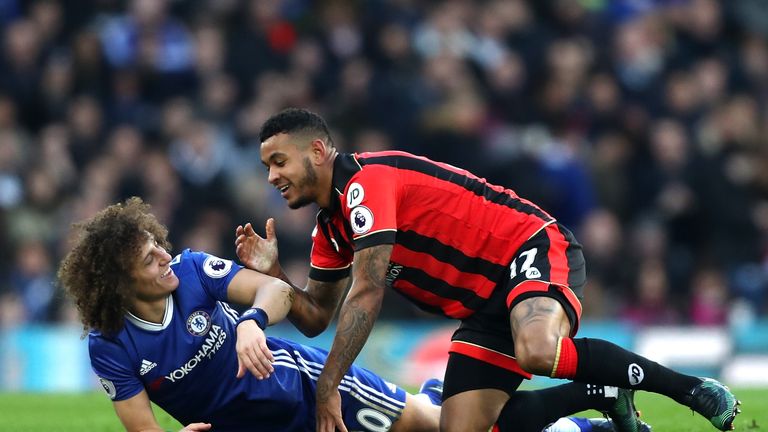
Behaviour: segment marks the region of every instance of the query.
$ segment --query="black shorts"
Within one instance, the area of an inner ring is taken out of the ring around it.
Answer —
[[[556,299],[563,307],[571,323],[571,336],[576,334],[581,314],[581,299],[586,279],[585,265],[581,246],[567,229],[558,224],[552,224],[543,228],[519,248],[510,266],[509,278],[498,285],[482,308],[464,320],[453,336],[445,382],[444,398],[450,397],[449,390],[458,393],[474,389],[486,388],[489,380],[477,377],[481,374],[491,377],[496,375],[489,368],[475,367],[469,375],[466,370],[453,370],[459,363],[455,354],[468,357],[489,365],[495,369],[500,369],[529,379],[531,375],[520,368],[515,358],[514,345],[510,325],[510,313],[513,307],[525,299],[538,296],[546,296]],[[514,381],[500,383],[492,388],[508,388]],[[499,381],[493,378],[490,382]]]

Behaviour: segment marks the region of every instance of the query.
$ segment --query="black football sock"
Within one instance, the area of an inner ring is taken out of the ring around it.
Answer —
[[[618,388],[599,385],[595,385],[573,382],[557,386],[533,391],[517,391],[504,407],[499,417],[497,424],[499,432],[515,431],[526,432],[539,432],[547,425],[561,418],[589,409],[605,411],[612,407],[616,399]]]
[[[663,394],[680,403],[684,403],[684,398],[692,388],[700,382],[700,378],[681,374],[648,359],[604,340],[587,338],[573,339],[562,338],[558,348],[558,360],[564,360],[562,364],[556,366],[552,376],[564,378],[571,378],[577,381],[642,390]]]

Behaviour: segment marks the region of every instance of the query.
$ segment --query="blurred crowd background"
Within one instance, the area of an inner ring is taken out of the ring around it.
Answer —
[[[249,221],[261,229],[268,216],[277,220],[281,262],[299,285],[306,281],[314,208],[291,211],[268,183],[258,155],[258,130],[267,117],[288,106],[307,107],[325,117],[342,151],[405,150],[464,167],[539,204],[574,231],[586,250],[589,281],[584,302],[586,318],[620,320],[639,326],[659,324],[723,325],[768,315],[768,13],[762,0],[444,0],[195,0],[0,0],[0,325],[77,322],[75,311],[54,282],[59,260],[69,248],[70,224],[130,195],[142,196],[170,229],[175,251],[188,247],[234,258],[234,227]],[[381,316],[393,319],[432,320],[389,291]]]

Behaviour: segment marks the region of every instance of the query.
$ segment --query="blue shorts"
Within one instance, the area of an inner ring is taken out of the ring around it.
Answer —
[[[352,365],[340,382],[339,389],[341,399],[343,419],[348,431],[383,432],[389,431],[391,427],[400,417],[406,405],[406,392],[401,388],[386,381],[374,373],[364,368]],[[270,337],[267,342],[275,355],[275,367],[287,366],[298,371],[304,384],[305,403],[310,416],[314,416],[316,383],[327,358],[327,351],[278,338]]]
[[[389,430],[394,422],[399,419],[406,404],[406,392],[401,388],[384,380],[377,375],[366,369],[353,365],[342,380],[339,389],[342,400],[342,414],[346,427],[350,432],[356,431],[384,432]]]

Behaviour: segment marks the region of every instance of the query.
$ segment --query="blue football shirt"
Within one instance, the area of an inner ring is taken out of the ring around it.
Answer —
[[[173,259],[171,266],[179,281],[178,287],[169,298],[163,322],[159,324],[145,321],[126,312],[124,328],[112,338],[94,331],[89,334],[89,348],[92,368],[112,401],[128,399],[145,389],[151,400],[183,424],[203,421],[212,423],[214,430],[242,430],[289,431],[314,430],[314,413],[315,382],[324,365],[327,353],[323,350],[305,346],[282,339],[269,337],[266,342],[275,357],[274,372],[269,379],[258,380],[249,373],[241,379],[236,378],[238,362],[235,347],[237,313],[227,303],[227,287],[234,276],[242,268],[231,261],[187,249]],[[400,415],[405,404],[405,392],[363,368],[352,367],[340,385],[345,422],[350,430],[386,430]]]

